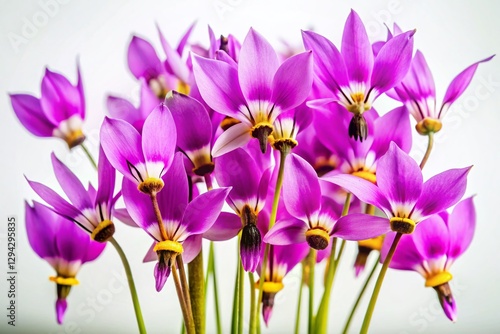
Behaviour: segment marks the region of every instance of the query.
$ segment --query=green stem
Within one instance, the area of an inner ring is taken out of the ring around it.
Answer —
[[[354,315],[361,300],[372,278],[373,277],[377,267],[380,260],[380,254],[373,266],[373,267],[365,281],[365,282],[361,290],[355,303],[354,304],[347,321],[342,332],[344,334],[346,334],[349,328]]]
[[[242,269],[242,265],[241,260],[239,255],[238,254],[237,261],[237,270],[234,289],[233,298],[232,316],[231,329],[231,334],[235,334],[238,333],[239,323],[238,325],[239,317],[239,304],[240,306],[239,300],[240,296],[239,291],[240,269]]]
[[[238,315],[238,334],[243,334],[244,314],[244,270],[241,262],[240,260],[239,271],[239,297],[238,302],[239,300]]]
[[[139,301],[134,281],[131,269],[128,261],[126,256],[121,247],[115,239],[112,237],[108,240],[114,247],[119,255],[126,273],[128,283],[133,303],[136,316],[137,322],[139,329],[140,334],[147,333],[146,330]]]
[[[381,287],[387,270],[391,260],[393,256],[397,246],[402,236],[402,233],[397,233],[392,244],[384,262],[381,269],[374,288],[364,319],[362,327],[360,333],[362,334],[366,334],[368,331],[370,323],[374,310]]]
[[[171,273],[174,281],[177,294],[182,313],[183,314],[184,324],[185,325],[187,334],[195,334],[195,329],[194,322],[192,318],[192,314],[188,311],[187,299],[183,292],[182,284],[179,277],[177,270],[178,262],[171,266]]]
[[[325,283],[325,288],[317,314],[315,321],[315,333],[327,333],[328,320],[329,306],[332,288],[337,268],[345,246],[345,240],[342,240],[340,248],[337,257],[335,257],[336,251],[337,238],[333,238],[331,251],[329,259],[329,264],[326,278]],[[341,216],[347,215],[350,207],[351,197],[352,197],[351,193],[347,193]]]
[[[203,253],[201,249],[199,253],[188,265],[189,289],[190,293],[193,317],[197,334],[205,334],[205,290],[204,281],[203,258]]]
[[[222,326],[219,305],[218,292],[216,275],[215,260],[214,243],[210,242],[209,256],[208,261],[207,271],[205,281],[205,300],[206,298],[209,282],[209,278],[212,276],[213,280],[214,300],[216,324],[217,330],[217,334],[222,334]]]
[[[308,332],[309,334],[313,334],[314,332],[314,278],[315,280],[314,276],[317,254],[317,250],[311,248],[310,253],[310,259],[309,288],[309,297],[308,320]]]
[[[285,146],[280,152],[280,162],[278,174],[275,189],[271,214],[270,212],[269,229],[273,227],[276,221],[278,205],[282,186],[284,177],[284,170],[286,158],[290,151],[289,147]],[[256,313],[257,325],[258,330],[260,333],[260,318],[258,315],[260,314],[263,294],[263,286],[265,279],[263,279],[266,274],[268,258],[270,249],[270,245],[266,244],[265,250],[262,262],[260,276],[259,285],[259,289],[257,303]]]
[[[249,333],[252,334],[256,334],[257,332],[257,322],[256,317],[257,319],[257,315],[255,312],[256,306],[255,285],[254,274],[251,272],[248,273],[249,278],[250,290],[250,326]]]
[[[428,137],[428,143],[426,151],[424,156],[420,164],[420,169],[423,169],[430,155],[431,151],[433,147],[434,139],[434,134],[433,132],[429,132]]]
[[[294,333],[297,334],[299,334],[300,326],[300,317],[301,309],[302,295],[303,289],[304,283],[303,285],[305,267],[303,263],[302,264],[302,272],[299,289],[298,301],[296,314],[295,325],[295,329]]]
[[[94,158],[93,157],[88,149],[85,145],[84,143],[80,144],[84,152],[95,169],[97,169],[97,165]]]

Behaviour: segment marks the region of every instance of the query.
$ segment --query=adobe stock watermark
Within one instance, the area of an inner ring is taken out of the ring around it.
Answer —
[[[38,3],[39,9],[31,15],[22,17],[21,22],[22,23],[20,29],[16,32],[11,31],[7,35],[7,37],[13,50],[18,54],[21,49],[21,47],[27,44],[37,36],[40,30],[47,26],[51,18],[54,18],[60,11],[61,5],[65,5],[72,0],[39,0]]]
[[[246,0],[214,0],[213,5],[214,9],[217,14],[218,17],[222,20],[224,20],[227,14],[232,12],[244,2]]]
[[[65,321],[63,324],[55,334],[84,333],[81,326],[82,322],[87,324],[93,321],[98,313],[104,312],[107,306],[113,302],[115,296],[122,293],[128,286],[127,278],[124,272],[111,271],[111,277],[106,287],[102,288],[94,294],[87,296],[85,300],[81,301],[78,305],[71,304],[71,294],[69,297],[67,313],[72,313],[77,315],[77,321],[71,320]]]
[[[389,0],[385,8],[376,11],[372,11],[369,18],[363,20],[365,25],[366,30],[369,37],[375,38],[376,37],[385,36],[387,32],[387,26],[392,30],[392,25],[395,21],[395,17],[401,14],[403,10],[403,0]]]
[[[500,81],[496,80],[490,73],[487,77],[482,76],[478,76],[474,79],[475,83],[474,87],[469,87],[464,95],[456,102],[450,108],[442,121],[443,125],[443,128],[434,138],[435,145],[439,145],[445,143],[449,138],[446,129],[458,129],[471,115],[471,113],[475,112],[481,107],[481,103],[491,98],[500,87]],[[414,143],[411,155],[416,161],[420,161],[423,157],[425,153],[427,145],[427,141],[419,141]]]

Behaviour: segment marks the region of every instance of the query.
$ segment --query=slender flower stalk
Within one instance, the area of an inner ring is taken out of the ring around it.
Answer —
[[[317,253],[317,250],[313,248],[310,249],[310,254],[309,258],[310,262],[309,281],[309,293],[308,316],[308,333],[311,334],[315,333],[314,330],[314,320],[315,322],[314,313],[314,298],[315,288],[314,290],[315,282],[315,269]]]
[[[222,327],[220,311],[218,294],[217,281],[216,269],[215,264],[214,243],[210,241],[209,255],[208,260],[207,271],[205,281],[205,300],[210,280],[210,277],[212,277],[214,298],[215,315],[217,334],[222,334]]]
[[[299,288],[299,292],[297,304],[297,308],[295,321],[295,325],[294,334],[299,334],[300,330],[300,321],[302,298],[304,282],[303,284],[304,278],[305,267],[303,263],[302,264],[301,279]]]
[[[434,132],[430,132],[427,134],[428,140],[428,144],[426,150],[426,151],[419,166],[420,166],[420,169],[423,169],[427,161],[430,156],[431,151],[433,147],[434,141]]]
[[[250,324],[249,333],[252,334],[256,334],[257,332],[257,323],[258,313],[256,313],[257,305],[256,306],[255,287],[255,282],[254,275],[251,271],[248,274],[249,279],[250,293]]]

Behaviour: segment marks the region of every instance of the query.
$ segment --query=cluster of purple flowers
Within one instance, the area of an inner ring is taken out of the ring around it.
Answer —
[[[50,280],[57,284],[57,319],[61,324],[66,307],[66,298],[72,286],[78,283],[75,277],[81,264],[97,259],[107,241],[114,241],[115,219],[143,229],[153,239],[143,261],[156,261],[154,275],[157,291],[161,290],[170,275],[174,276],[188,333],[193,333],[194,324],[189,292],[183,283],[184,265],[197,257],[201,250],[203,238],[217,242],[238,237],[242,270],[259,274],[257,306],[262,302],[262,315],[267,325],[272,312],[274,297],[283,287],[283,277],[299,263],[311,271],[311,263],[328,260],[330,268],[338,263],[342,247],[336,256],[336,240],[358,241],[357,276],[362,272],[369,252],[380,252],[383,265],[396,269],[418,271],[425,279],[425,286],[435,288],[447,318],[456,320],[456,305],[448,283],[452,278],[449,266],[468,248],[474,232],[475,214],[472,198],[463,199],[470,167],[447,170],[424,181],[421,170],[430,154],[433,134],[441,130],[443,117],[468,86],[478,65],[494,56],[472,64],[453,79],[445,94],[441,107],[437,108],[434,82],[422,52],[414,50],[415,30],[403,31],[396,25],[385,41],[370,42],[363,24],[356,12],[351,11],[345,24],[340,50],[328,39],[313,31],[302,31],[304,51],[287,58],[276,53],[270,43],[252,28],[241,43],[233,35],[217,38],[209,28],[209,48],[188,42],[194,25],[190,27],[177,47],[173,48],[158,29],[161,43],[166,59],[162,59],[147,40],[134,35],[127,50],[129,69],[140,83],[140,105],[136,107],[125,99],[109,96],[107,102],[110,117],[105,117],[101,126],[97,188],[87,187],[52,153],[53,170],[66,198],[41,183],[29,180],[31,187],[47,204],[26,204],[26,226],[30,243],[35,252],[50,263],[58,274]],[[82,126],[85,116],[85,98],[79,69],[77,86],[73,86],[64,76],[47,70],[42,82],[41,99],[25,94],[11,94],[12,106],[21,123],[35,136],[63,138],[71,148],[86,144]],[[420,165],[409,154],[412,148],[412,116],[416,122],[416,132],[429,138],[429,150]],[[402,103],[398,108],[380,113],[374,108],[374,102],[382,93]],[[116,171],[123,176],[115,193]],[[122,196],[125,208],[114,207]]]

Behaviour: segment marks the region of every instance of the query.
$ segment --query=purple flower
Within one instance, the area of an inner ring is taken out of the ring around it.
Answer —
[[[189,198],[188,179],[182,162],[183,158],[181,153],[177,153],[170,168],[162,177],[165,186],[164,190],[158,193],[157,199],[163,225],[166,235],[162,235],[157,217],[149,196],[137,191],[136,184],[127,178],[123,178],[123,197],[128,212],[137,225],[146,231],[155,241],[144,261],[154,260],[156,252],[157,263],[154,271],[157,292],[162,289],[170,273],[171,266],[175,263],[176,256],[183,254],[184,262],[189,262],[200,252],[202,234],[211,227],[219,215],[230,188],[223,188],[212,190],[198,196],[192,201],[188,202]]]
[[[271,136],[270,135],[272,145],[276,150],[281,151],[285,149],[291,149],[298,146],[297,135],[311,124],[313,117],[312,110],[304,103],[297,107],[283,113],[278,116],[273,125],[274,129]]]
[[[151,113],[146,120],[141,134],[131,125],[125,121],[106,117],[102,125],[100,134],[102,147],[112,166],[135,184],[139,190],[147,194],[160,191],[163,186],[162,176],[171,165],[175,151],[177,134],[175,124],[170,111],[164,104],[160,104]]]
[[[449,85],[440,108],[438,109],[436,105],[436,98],[435,85],[432,74],[422,53],[418,49],[411,64],[410,70],[402,82],[394,88],[395,94],[390,95],[404,103],[417,122],[416,128],[419,133],[425,135],[431,132],[437,132],[441,129],[442,125],[441,121],[448,111],[450,107],[463,93],[470,83],[479,64],[490,60],[495,56],[492,56],[474,63],[468,67],[455,77]]]
[[[367,136],[367,130],[366,123],[363,117],[363,113],[371,109],[374,100],[383,93],[398,84],[405,76],[410,66],[413,47],[413,35],[415,31],[410,31],[397,36],[388,41],[381,49],[375,58],[364,26],[357,13],[352,10],[346,22],[343,35],[341,52],[339,52],[335,45],[323,36],[310,31],[303,32],[303,38],[306,49],[311,49],[314,53],[314,70],[316,75],[334,96],[313,102],[316,106],[335,101],[342,105],[350,112],[354,114],[349,127],[349,135],[357,140],[364,140]]]
[[[95,260],[104,250],[105,244],[92,241],[87,234],[78,227],[71,223],[42,204],[34,201],[32,206],[25,202],[26,231],[30,245],[37,255],[48,262],[53,267],[56,272],[56,276],[49,277],[50,281],[56,283],[57,288],[56,314],[58,323],[62,324],[67,307],[67,303],[66,299],[71,290],[72,286],[79,284],[78,280],[75,278],[81,266],[85,263]]]
[[[453,278],[449,271],[451,266],[458,257],[462,255],[471,243],[475,229],[476,217],[472,196],[458,203],[450,214],[445,211],[430,217],[420,223],[420,227],[411,235],[406,235],[401,238],[393,258],[389,266],[394,269],[415,271],[421,274],[425,279],[425,286],[434,288],[438,295],[439,300],[446,315],[451,321],[456,321],[456,305],[448,283]],[[383,261],[394,238],[394,233],[389,233],[387,237],[381,252]]]
[[[363,225],[370,229],[372,233],[367,233],[366,239],[375,237],[384,234],[390,230],[401,233],[408,234],[413,232],[417,223],[429,216],[444,210],[458,202],[465,192],[467,181],[467,175],[471,167],[456,169],[451,169],[436,175],[423,183],[422,173],[416,162],[399,148],[395,143],[391,143],[388,152],[378,160],[376,185],[364,179],[351,175],[337,175],[324,178],[326,180],[343,187],[364,202],[375,206],[382,210],[388,218],[362,214],[351,214],[341,218],[337,223],[338,228],[344,233],[348,233],[358,225]]]
[[[271,174],[271,168],[266,168],[256,162],[245,150],[238,148],[216,159],[216,164],[214,172],[218,184],[222,186],[233,186],[228,196],[227,203],[237,214],[225,213],[221,214],[212,228],[204,234],[205,238],[215,241],[227,240],[235,236],[241,231],[240,254],[243,267],[246,271],[254,272],[260,260],[261,242],[261,232],[258,228],[257,223],[261,219],[259,215],[264,206]]]
[[[262,153],[267,149],[268,136],[274,131],[273,123],[280,114],[301,104],[308,96],[312,83],[312,55],[309,51],[290,58],[280,65],[277,54],[269,43],[259,34],[251,28],[242,45],[237,64],[227,56],[227,62],[202,58],[194,55],[193,69],[197,84],[202,97],[211,108],[222,114],[238,119],[241,123],[235,124],[221,135],[215,143],[212,152],[213,156],[217,157],[246,144],[253,137],[259,140]]]
[[[68,198],[69,202],[62,197],[53,190],[46,186],[40,183],[28,180],[31,187],[41,198],[51,206],[52,210],[64,217],[74,222],[90,234],[92,239],[100,242],[104,242],[111,238],[115,230],[112,220],[112,213],[114,205],[119,196],[113,196],[115,181],[115,171],[100,148],[98,167],[98,185],[97,192],[90,184],[86,190],[83,185],[76,175],[53,154],[51,156],[54,172],[59,184]]]
[[[135,127],[139,133],[141,133],[145,121],[154,108],[159,105],[158,99],[149,88],[145,80],[141,78],[140,104],[138,108],[134,107],[128,100],[113,96],[108,96],[107,101],[107,106],[109,113],[112,118],[121,119],[126,121]]]
[[[57,137],[65,140],[70,149],[82,143],[85,139],[82,129],[82,123],[85,117],[85,104],[82,80],[78,65],[78,79],[75,87],[63,75],[51,71],[47,69],[42,80],[41,89],[41,98],[37,98],[31,95],[25,94],[10,94],[12,106],[16,115],[25,128],[36,136],[43,137]]]
[[[214,166],[211,155],[212,131],[212,124],[208,112],[202,104],[189,96],[173,91],[166,96],[165,104],[172,114],[177,130],[177,148],[192,162],[192,172],[196,175],[202,176],[212,173]]]
[[[372,226],[356,223],[348,229],[339,227],[337,221],[341,214],[342,206],[329,197],[323,195],[319,180],[313,168],[306,161],[295,154],[287,156],[284,177],[286,181],[283,185],[283,201],[286,209],[292,217],[278,221],[264,237],[264,242],[276,245],[283,245],[307,242],[311,248],[318,250],[325,250],[330,243],[330,237],[339,237],[351,240],[360,240],[370,238],[374,232]]]

